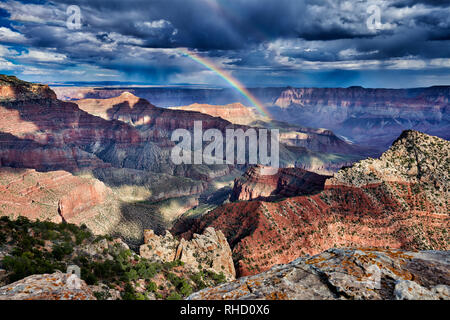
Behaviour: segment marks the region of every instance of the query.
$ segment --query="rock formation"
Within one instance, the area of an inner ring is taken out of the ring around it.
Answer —
[[[210,115],[214,117],[219,117],[228,121],[235,124],[248,125],[256,121],[269,120],[257,113],[257,112],[254,108],[248,107],[240,103],[233,103],[225,105],[218,105],[200,104],[196,103],[187,106],[177,107],[173,107],[170,109],[178,110],[191,111],[195,111]]]
[[[64,221],[69,223],[82,224],[97,215],[98,206],[104,205],[107,197],[111,194],[111,190],[98,180],[85,177],[77,177],[66,171],[38,172],[33,169],[18,169],[3,167],[0,170],[1,183],[0,188],[0,215],[5,215],[15,219],[19,216],[25,216],[33,220],[37,219],[58,222]]]
[[[97,300],[93,294],[92,290],[86,284],[83,280],[79,279],[80,288],[68,286],[67,282],[69,275],[61,272],[57,272],[52,274],[38,274],[30,276],[18,281],[0,288],[0,300]]]
[[[213,271],[218,274],[223,273],[228,280],[235,278],[235,271],[231,254],[231,250],[226,239],[221,231],[216,231],[212,228],[206,228],[202,234],[194,234],[192,239],[189,242],[184,239],[178,240],[173,237],[171,233],[167,231],[164,236],[159,236],[154,234],[153,230],[146,230],[144,233],[144,243],[140,248],[140,255],[144,258],[154,261],[170,262],[177,260],[183,261],[185,267],[195,272],[205,269]]]
[[[280,142],[286,147],[279,150],[281,161],[295,163],[296,158],[299,166],[303,165],[307,167],[314,161],[314,157],[319,157],[324,161],[325,170],[330,163],[335,163],[337,167],[330,171],[335,171],[348,162],[361,159],[361,155],[374,155],[374,150],[352,144],[341,139],[332,132],[324,129],[316,129],[290,125],[282,122],[271,121],[260,116],[252,109],[239,104],[232,104],[224,106],[195,105],[167,109],[155,107],[147,101],[128,92],[124,92],[120,96],[106,99],[83,99],[75,101],[81,109],[92,114],[108,120],[120,120],[138,128],[142,134],[162,148],[174,146],[170,140],[172,131],[179,128],[192,130],[195,121],[201,121],[203,130],[214,128],[223,132],[227,129],[242,129],[246,131],[249,127],[275,129],[280,129]],[[353,155],[353,158],[339,159],[339,155],[328,155],[328,153],[339,153],[345,155]],[[302,147],[320,154],[310,156]],[[209,167],[207,172],[219,172],[220,168]],[[238,115],[242,113],[242,120]],[[189,176],[187,172],[183,174]]]
[[[230,122],[220,118],[211,116],[203,113],[193,111],[175,110],[156,107],[144,99],[138,97],[129,92],[123,92],[120,96],[106,99],[82,99],[76,101],[77,105],[83,110],[107,120],[118,120],[136,126],[146,126],[138,128],[147,133],[147,135],[154,139],[166,139],[170,140],[170,135],[173,130],[181,128],[190,129],[194,128],[194,121],[202,121],[202,125],[204,130],[211,128],[222,130],[228,127],[232,127]]]
[[[448,207],[449,185],[450,145],[448,141],[413,131],[406,131],[380,159],[369,159],[356,163],[353,167],[340,170],[333,178],[326,181],[324,191],[314,195],[293,197],[277,202],[256,201],[227,204],[216,209],[196,221],[190,230],[182,235],[188,239],[193,232],[199,233],[207,227],[213,227],[223,232],[231,246],[238,275],[254,274],[268,269],[275,264],[286,263],[303,254],[315,254],[334,246],[366,247],[370,246],[420,250],[446,250],[450,248]]]
[[[361,87],[339,88],[287,88],[276,99],[273,106],[270,110],[273,116],[277,119],[303,125],[328,128],[334,131],[349,137],[358,143],[377,145],[382,147],[387,146],[405,129],[416,129],[448,139],[450,122],[449,104],[450,86],[436,86],[428,88],[406,89],[366,89]]]
[[[276,169],[276,174],[264,174],[264,172],[273,168],[258,165],[248,169],[243,176],[235,179],[232,193],[230,201],[241,200],[247,200],[262,199],[267,200],[271,198],[288,197],[318,193],[324,189],[325,180],[330,176],[320,175],[297,168],[284,168]]]
[[[332,300],[359,299],[380,300],[450,300],[450,252],[428,251],[415,252],[381,249],[331,249],[315,256],[299,258],[288,264],[275,266],[268,271],[252,276],[239,278],[235,281],[194,293],[187,299],[194,300]]]
[[[12,77],[1,76],[0,83],[3,91],[7,91],[6,96],[0,96],[0,153],[1,165],[6,166],[32,168],[43,171],[56,170],[61,169],[71,171],[113,166],[126,167],[137,169],[150,169],[158,165],[157,146],[144,139],[136,129],[122,122],[116,121],[107,121],[80,110],[76,104],[58,101],[55,95],[48,87],[24,82]]]
[[[336,133],[346,136],[357,144],[376,146],[385,150],[404,129],[414,129],[444,138],[449,139],[449,86],[435,86],[427,88],[403,89],[369,89],[360,87],[340,88],[256,88],[248,90],[263,103],[269,111],[273,119],[289,122],[297,125],[331,129]],[[65,99],[102,98],[109,98],[117,96],[126,91],[148,100],[161,107],[186,106],[194,103],[216,105],[225,105],[238,102],[248,105],[248,100],[231,89],[179,88],[83,88],[55,87],[54,89],[60,98]]]

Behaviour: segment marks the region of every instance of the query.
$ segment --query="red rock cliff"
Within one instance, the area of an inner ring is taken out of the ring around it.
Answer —
[[[254,274],[268,269],[275,264],[286,263],[304,254],[315,254],[334,246],[361,247],[386,247],[408,249],[421,249],[448,250],[450,246],[448,201],[449,197],[449,181],[450,145],[448,141],[413,131],[406,131],[380,159],[370,159],[359,162],[352,167],[341,170],[331,179],[327,180],[325,190],[317,195],[293,197],[274,203],[259,201],[232,203],[219,207],[197,221],[191,230],[182,236],[189,238],[192,232],[200,233],[205,227],[213,227],[222,231],[229,241],[239,276]]]
[[[323,190],[325,181],[330,176],[325,176],[317,174],[298,168],[285,168],[275,169],[258,165],[248,169],[243,176],[235,179],[232,193],[231,200],[245,200],[264,199],[299,195],[317,193]]]

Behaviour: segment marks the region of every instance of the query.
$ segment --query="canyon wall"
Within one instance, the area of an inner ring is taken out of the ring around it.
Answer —
[[[273,170],[273,168],[258,165],[250,168],[239,178],[235,179],[233,189],[230,200],[235,201],[262,199],[267,200],[271,198],[275,199],[281,197],[291,197],[297,195],[302,195],[318,193],[324,189],[325,180],[330,177],[310,172],[299,168],[282,168]]]
[[[450,106],[449,101],[450,87],[446,86],[435,86],[437,87],[410,89],[368,89],[360,87],[340,88],[289,88],[283,91],[270,108],[272,114],[275,118],[298,124],[331,129],[338,133],[346,136],[358,143],[367,143],[375,146],[386,147],[405,129],[413,129],[421,131],[448,139],[450,130]]]
[[[0,215],[4,215],[14,218],[24,216],[34,220],[38,219],[59,222],[65,221],[71,223],[81,224],[96,216],[100,206],[104,205],[107,196],[111,196],[111,190],[98,180],[75,176],[68,172],[62,171],[42,172],[38,172],[33,169],[21,169],[2,167],[0,170]]]
[[[448,208],[449,188],[450,145],[448,141],[413,131],[406,131],[380,159],[369,159],[358,162],[351,167],[340,170],[334,177],[326,181],[324,191],[314,195],[293,197],[277,202],[254,201],[226,204],[214,210],[194,223],[192,229],[184,233],[184,237],[189,238],[192,232],[198,233],[205,228],[210,226],[220,230],[225,234],[232,249],[238,275],[254,274],[268,269],[275,264],[287,263],[299,256],[307,254],[315,254],[334,246],[366,247],[370,246],[422,250],[428,249],[441,250],[448,250],[450,245]]]
[[[269,111],[271,118],[306,127],[327,128],[356,142],[365,145],[370,145],[384,151],[401,132],[406,129],[414,129],[448,139],[450,130],[449,113],[449,86],[435,86],[427,88],[403,89],[371,89],[359,87],[339,88],[252,88],[248,90],[259,99]],[[109,98],[117,96],[127,91],[146,99],[161,107],[186,106],[193,104],[225,105],[235,103],[249,104],[249,100],[230,89],[184,88],[85,88],[55,87],[54,89],[60,98],[65,99],[102,98]]]

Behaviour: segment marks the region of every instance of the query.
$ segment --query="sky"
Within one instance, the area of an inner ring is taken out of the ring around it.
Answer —
[[[340,87],[355,86],[393,88],[450,85],[450,0],[209,0],[119,0],[17,1],[1,0],[0,5],[0,73],[14,75],[24,80],[48,83],[79,81],[94,82],[118,81],[154,85],[188,84],[227,87],[229,83],[214,71],[184,53],[189,52],[228,74],[247,87],[283,86],[304,87]]]

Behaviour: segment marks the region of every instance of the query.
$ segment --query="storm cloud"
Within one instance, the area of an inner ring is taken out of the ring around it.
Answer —
[[[46,81],[63,81],[70,73],[73,80],[88,81],[115,80],[143,82],[152,84],[197,83],[221,86],[225,84],[213,73],[185,56],[178,48],[186,48],[208,58],[218,66],[227,70],[248,86],[269,85],[320,86],[357,85],[393,87],[400,85],[392,79],[393,73],[404,79],[415,78],[402,86],[420,86],[449,83],[450,55],[450,1],[388,0],[357,0],[353,1],[313,0],[200,0],[117,1],[82,0],[54,1],[7,1],[0,3],[0,73],[13,73],[29,80]],[[66,24],[68,17],[67,8],[72,5],[79,6],[81,14],[80,29],[69,29]]]

